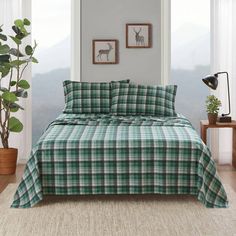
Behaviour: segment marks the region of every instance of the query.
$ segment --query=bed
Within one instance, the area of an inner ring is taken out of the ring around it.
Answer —
[[[92,83],[69,81],[64,81],[65,107],[62,114],[53,122],[49,126],[32,151],[21,182],[15,194],[12,207],[19,208],[28,208],[34,206],[43,199],[45,195],[69,195],[134,194],[186,194],[193,195],[207,207],[227,207],[228,203],[226,194],[218,176],[215,165],[208,148],[202,141],[188,120],[184,116],[176,114],[175,107],[176,85],[158,86],[149,86],[132,84],[128,79],[116,82]]]
[[[15,194],[12,208],[30,208],[42,201],[45,195],[82,195],[121,194],[185,194],[192,195],[208,208],[216,207],[220,208],[228,206],[227,195],[216,171],[216,167],[208,148],[202,141],[195,130],[187,119],[181,115],[164,117],[156,116],[99,114],[67,114],[63,113],[53,122],[49,126],[32,151],[21,182]]]

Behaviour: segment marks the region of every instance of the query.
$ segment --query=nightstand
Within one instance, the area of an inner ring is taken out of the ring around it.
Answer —
[[[231,128],[233,129],[232,142],[232,163],[234,168],[236,168],[236,122],[234,119],[232,122],[228,123],[221,123],[217,122],[216,124],[212,125],[209,124],[208,120],[201,120],[200,122],[201,134],[201,138],[206,145],[207,141],[207,129],[210,128]]]

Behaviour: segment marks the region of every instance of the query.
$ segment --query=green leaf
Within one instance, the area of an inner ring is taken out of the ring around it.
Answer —
[[[24,89],[17,89],[19,90],[12,92],[18,97],[27,98],[28,96],[27,90],[26,92]]]
[[[29,26],[31,23],[26,17],[23,21],[24,25]]]
[[[0,70],[1,76],[2,78],[8,75],[10,71],[10,67],[8,66],[0,66]]]
[[[17,101],[18,100],[15,94],[11,92],[7,91],[3,93],[2,96],[2,97],[5,101],[13,103]]]
[[[10,86],[15,86],[16,85],[16,81],[11,81],[10,84]]]
[[[9,63],[10,55],[0,55],[0,64],[4,63],[2,64],[6,63]]]
[[[20,45],[22,43],[21,40],[16,37],[10,36],[11,39],[18,45]]]
[[[23,34],[22,32],[16,35],[16,37],[17,39],[22,40],[25,36],[26,38],[25,34]]]
[[[34,57],[31,58],[33,63],[38,63],[38,60]]]
[[[10,48],[9,46],[5,44],[6,45],[1,45],[0,48],[0,54],[7,54],[9,52]]]
[[[15,60],[10,63],[12,65],[10,66],[18,67],[16,66],[21,66],[21,65],[26,63],[26,61],[24,60]]]
[[[20,28],[24,27],[24,24],[22,20],[20,19],[18,19],[14,21],[15,26],[18,26],[16,27]]]
[[[32,55],[33,51],[33,48],[29,45],[28,44],[25,48],[25,51],[27,55]]]
[[[21,33],[20,29],[16,26],[14,26],[16,25],[12,26],[13,31],[17,34],[20,34]]]
[[[21,88],[25,89],[29,89],[30,87],[29,83],[25,80],[20,80],[17,85]]]
[[[12,48],[11,48],[9,52],[9,54],[13,55],[17,57],[17,56],[22,57],[26,56],[25,55],[21,53],[18,49]]]
[[[2,34],[0,34],[0,39],[4,41],[7,41],[7,36]]]
[[[22,131],[23,129],[23,125],[18,119],[14,117],[10,117],[9,121],[9,125],[8,129],[12,132],[16,132],[18,133]]]
[[[18,104],[16,103],[11,103],[10,105],[9,103],[9,108],[12,109],[17,108],[23,110],[25,109]]]
[[[23,32],[24,36],[27,36],[29,34],[25,28],[24,26],[24,22],[20,19],[17,20],[16,19],[14,23],[16,27],[17,26],[20,30],[22,34]]]
[[[18,111],[20,109],[18,108],[10,108],[10,112],[14,113]]]
[[[28,36],[29,34],[25,28],[24,26],[20,28],[21,31],[24,35],[24,37]]]

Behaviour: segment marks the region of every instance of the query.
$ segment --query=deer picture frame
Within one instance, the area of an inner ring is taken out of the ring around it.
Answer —
[[[126,48],[151,48],[152,46],[152,25],[150,24],[146,24],[143,23],[139,24],[126,24]]]
[[[105,40],[98,39],[100,40],[95,39],[92,43],[93,45],[93,64],[118,64],[118,40],[112,39],[103,39]]]

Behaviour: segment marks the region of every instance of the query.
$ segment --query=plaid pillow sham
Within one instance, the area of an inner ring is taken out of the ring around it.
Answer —
[[[63,82],[65,101],[65,107],[63,111],[65,113],[110,113],[111,99],[111,83],[107,82],[100,83],[80,82],[67,80]],[[129,80],[123,80],[115,83],[129,83]]]
[[[130,84],[126,84],[112,83],[112,98],[111,113],[115,115],[141,115],[164,116],[177,116],[175,109],[175,98],[177,89],[177,85],[159,86],[149,86]]]

